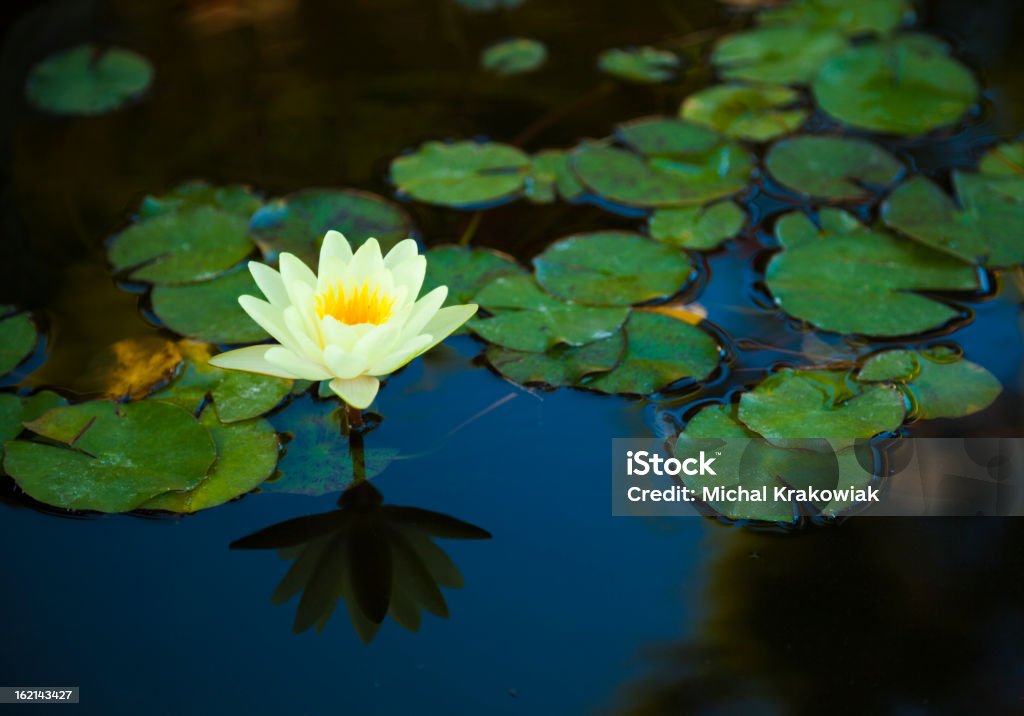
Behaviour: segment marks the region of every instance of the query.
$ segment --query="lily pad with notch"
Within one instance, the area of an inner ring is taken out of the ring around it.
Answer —
[[[541,67],[547,59],[547,50],[544,44],[532,38],[515,37],[502,40],[486,47],[481,54],[480,64],[483,69],[499,75],[515,75],[529,73]]]
[[[725,241],[736,236],[742,229],[746,220],[746,214],[740,206],[730,200],[703,207],[670,208],[654,210],[649,219],[649,232],[652,238],[672,245],[694,250],[712,250],[718,247]]]
[[[84,44],[51,55],[32,68],[26,83],[26,94],[31,103],[42,110],[63,115],[99,115],[118,108],[143,94],[152,82],[153,68],[147,59],[135,52],[122,48]]]
[[[758,15],[759,23],[764,26],[806,26],[823,30],[835,30],[849,36],[869,34],[888,35],[914,17],[914,9],[911,0],[858,0],[854,3],[847,0],[794,0],[780,7],[766,9]]]
[[[14,439],[22,432],[24,423],[33,421],[52,408],[67,404],[66,400],[61,396],[51,391],[41,391],[31,396],[25,397],[9,393],[0,393],[0,460],[3,456],[3,445],[6,441]]]
[[[614,48],[602,52],[598,58],[598,67],[604,73],[633,83],[651,84],[665,82],[672,79],[677,75],[680,64],[679,56],[671,52],[647,46],[627,48]]]
[[[808,84],[814,79],[823,63],[847,48],[847,39],[839,32],[798,25],[790,26],[764,27],[726,36],[716,44],[711,60],[726,80],[784,84]]]
[[[488,346],[484,354],[488,362],[504,377],[518,384],[541,384],[553,387],[577,386],[586,378],[611,371],[622,359],[625,347],[625,337],[621,330],[608,337],[580,346],[562,345],[543,353],[513,350],[496,345]]]
[[[238,303],[239,296],[245,294],[259,296],[259,289],[248,271],[242,266],[232,272],[224,274],[208,281],[178,286],[156,286],[152,292],[151,297],[153,311],[167,328],[181,335],[210,343],[227,344],[255,343],[268,339],[268,334],[248,316]]]
[[[764,142],[794,131],[801,126],[810,114],[808,109],[798,106],[802,96],[799,92],[785,85],[767,84],[726,83],[709,87],[690,95],[681,105],[680,116],[685,120],[711,128],[729,137],[756,142]]]
[[[766,166],[773,177],[786,187],[804,196],[831,201],[853,201],[869,199],[878,191],[894,183],[903,174],[903,164],[887,151],[872,142],[848,137],[803,135],[782,140],[773,145],[766,158]]]
[[[492,142],[461,141],[452,143],[427,142],[413,153],[396,158],[391,164],[391,181],[398,191],[416,200],[432,204],[465,209],[496,205],[516,198],[521,192],[531,165],[530,157],[514,146]]]
[[[235,184],[231,185],[213,185],[201,180],[184,182],[167,193],[159,196],[147,195],[141,203],[138,214],[142,221],[163,215],[201,207],[211,207],[241,216],[247,219],[264,204],[262,199],[247,186]]]

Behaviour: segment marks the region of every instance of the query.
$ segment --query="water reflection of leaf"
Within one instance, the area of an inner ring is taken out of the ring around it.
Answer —
[[[381,493],[366,481],[343,493],[337,510],[284,521],[238,540],[230,546],[236,549],[274,549],[293,564],[271,596],[276,605],[301,594],[293,627],[297,634],[314,626],[321,632],[340,601],[344,601],[356,632],[366,644],[373,639],[387,615],[410,631],[418,631],[424,610],[445,619],[449,611],[440,587],[457,588],[463,586],[463,577],[453,562],[433,539],[490,539],[488,531],[447,515],[414,507],[384,505]]]

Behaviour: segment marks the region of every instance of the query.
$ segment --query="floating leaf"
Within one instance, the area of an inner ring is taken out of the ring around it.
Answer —
[[[355,249],[370,237],[376,237],[385,251],[411,234],[413,230],[412,220],[402,207],[374,193],[351,189],[312,188],[299,191],[282,198],[269,202],[252,216],[249,227],[253,236],[266,255],[272,258],[282,252],[291,252],[311,266],[315,266],[318,260],[320,243],[328,230],[336,230],[342,233]]]
[[[625,347],[624,334],[620,331],[607,338],[595,341],[579,347],[561,346],[544,353],[529,352],[512,350],[495,345],[488,346],[485,355],[489,363],[506,378],[520,384],[540,383],[555,387],[576,385],[588,376],[609,371],[615,367],[622,358]]]
[[[103,48],[90,44],[84,44],[52,55],[33,67],[27,79],[26,88],[28,99],[38,108],[58,114],[73,115],[96,115],[118,108],[144,92],[152,81],[153,71],[149,62],[137,53],[122,48]]]
[[[704,127],[675,119],[646,119],[620,126],[618,138],[640,154],[603,143],[584,143],[573,154],[573,166],[577,176],[584,185],[605,199],[622,205],[652,208],[701,204],[736,193],[744,188],[751,174],[753,163],[749,153]]]
[[[543,352],[558,345],[580,346],[611,336],[617,332],[627,318],[628,307],[595,307],[563,302],[543,292],[531,276],[500,277],[484,287],[473,299],[483,308],[492,313],[492,317],[474,319],[470,325],[471,330],[487,341],[511,349],[532,352]]]
[[[209,345],[190,341],[183,341],[178,344],[181,353],[187,360],[186,366],[177,380],[154,397],[163,401],[173,403],[193,413],[197,412],[208,396],[212,398],[217,418],[224,423],[233,423],[246,420],[265,414],[277,406],[291,391],[293,381],[280,378],[233,370],[225,370],[208,364],[211,354]],[[214,411],[204,410],[205,415]]]
[[[261,490],[265,492],[300,494],[316,496],[343,491],[351,485],[353,480],[352,456],[349,451],[349,441],[341,432],[340,416],[344,409],[337,400],[317,401],[307,395],[296,399],[284,410],[271,417],[271,421],[279,433],[287,433],[291,439],[285,441],[285,453],[279,465],[281,477],[261,484]],[[384,470],[398,454],[397,450],[386,448],[365,448],[365,478],[370,479]]]
[[[133,225],[113,238],[109,247],[109,259],[117,271],[127,271],[132,279],[159,284],[187,283],[211,278],[237,264],[251,254],[255,248],[249,236],[246,218],[205,205],[177,212],[166,213]]]
[[[824,62],[847,47],[847,41],[841,34],[833,31],[825,31],[803,26],[786,26],[782,27],[765,27],[727,36],[717,43],[711,59],[725,79],[786,84],[805,84],[811,82]]]
[[[25,398],[9,393],[0,393],[0,460],[4,453],[4,443],[18,436],[22,431],[23,423],[33,421],[52,408],[62,405],[66,405],[66,401],[59,395],[50,391],[42,391],[30,397]]]
[[[674,53],[647,46],[623,49],[615,48],[602,52],[598,59],[598,67],[602,72],[631,82],[642,83],[656,83],[668,81],[676,75],[680,64],[679,58]]]
[[[902,164],[887,151],[869,141],[846,137],[814,136],[799,136],[780,141],[773,145],[766,158],[766,166],[773,176],[786,187],[806,196],[833,201],[850,201],[872,198],[874,189],[890,185],[898,179],[903,170]]]
[[[158,336],[146,335],[119,340],[91,357],[82,371],[70,387],[77,392],[98,395],[108,398],[120,398],[141,399],[175,377],[183,358],[177,344]]]
[[[20,440],[7,442],[4,467],[22,489],[36,500],[62,508],[108,512],[121,512],[136,508],[156,495],[173,490],[188,490],[198,485],[207,474],[217,454],[209,432],[190,414],[176,406],[156,401],[146,401],[122,404],[106,401],[93,401],[66,407],[56,407],[25,426],[30,430],[60,445]]]
[[[611,371],[600,375],[586,384],[588,388],[602,392],[649,395],[666,388],[683,379],[703,380],[718,366],[720,359],[720,348],[713,338],[700,328],[658,313],[641,310],[632,313],[624,329],[627,341],[625,353],[619,365]]]
[[[906,384],[914,400],[916,415],[919,419],[956,418],[971,415],[988,407],[1003,390],[998,379],[983,367],[963,359],[959,353],[947,347],[939,346],[921,351],[889,350],[872,356],[864,365],[857,377],[864,381],[896,381]]]
[[[845,372],[820,370],[783,370],[765,379],[757,387],[741,396],[738,417],[749,428],[769,439],[812,438],[847,440],[872,437],[880,433],[892,431],[901,426],[906,414],[906,404],[902,393],[891,386],[878,384],[859,384],[849,381]]]
[[[151,295],[153,311],[169,329],[185,336],[213,343],[234,344],[259,342],[268,338],[268,334],[253,321],[242,309],[238,303],[239,296],[244,294],[259,296],[260,292],[248,271],[242,268],[231,273],[225,274],[209,281],[179,286],[156,286]]]
[[[825,330],[879,336],[908,335],[940,327],[961,314],[950,306],[915,292],[935,291],[978,290],[979,286],[977,274],[970,266],[913,242],[881,231],[862,227],[818,234],[808,218],[797,212],[780,219],[776,234],[785,249],[773,257],[766,271],[767,284],[778,306],[787,313]],[[838,213],[824,213],[835,226],[853,218],[835,219]]]
[[[1024,219],[1024,180],[1019,177],[953,172],[953,182],[960,206],[935,184],[924,177],[916,177],[898,186],[883,207],[882,216],[886,224],[922,243],[971,262],[980,261],[991,267],[1008,267],[1024,262],[1024,243],[1017,232]]]
[[[687,285],[696,275],[688,257],[678,250],[631,232],[617,231],[603,231],[568,236],[552,244],[534,260],[537,281],[548,293],[566,300],[588,305],[625,306],[675,294]]]
[[[735,236],[742,230],[746,217],[744,211],[735,203],[727,201],[704,207],[672,208],[655,210],[649,220],[649,230],[652,238],[680,247],[697,250],[711,250],[717,248],[726,240]]]
[[[1024,177],[1024,141],[1000,144],[986,152],[979,163],[979,172],[991,176]]]
[[[979,90],[977,82],[968,69],[947,54],[946,46],[929,36],[909,35],[871,44],[856,46],[833,58],[822,67],[813,84],[815,98],[823,110],[844,123],[857,128],[897,134],[920,134],[955,123],[976,101]]]
[[[468,304],[482,287],[500,277],[524,274],[526,270],[511,257],[494,249],[443,245],[431,249],[426,253],[427,261],[427,269],[420,295],[424,295],[441,285],[448,286],[448,294],[445,305]]]
[[[581,185],[572,168],[570,152],[562,150],[546,150],[533,155],[530,173],[525,182],[524,193],[528,199],[536,203],[546,203],[554,201],[556,193],[567,201],[573,201],[580,198],[585,192],[585,188]]]
[[[414,153],[396,158],[391,164],[391,181],[399,191],[417,200],[437,205],[466,208],[497,204],[512,199],[521,191],[531,163],[529,157],[517,148],[505,144],[468,142],[451,143],[429,142],[423,145]]]
[[[483,69],[502,75],[513,75],[531,72],[543,65],[547,57],[547,50],[543,43],[529,38],[510,38],[493,44],[484,49],[481,55],[480,64]]]
[[[216,462],[206,477],[194,488],[184,491],[168,492],[157,496],[141,505],[142,509],[162,510],[181,513],[191,513],[223,504],[254,489],[272,474],[277,463],[279,447],[277,436],[269,422],[262,419],[228,425],[222,424],[210,410],[205,410],[200,420],[212,436],[217,452]]]
[[[781,7],[769,9],[759,14],[759,22],[763,25],[801,25],[823,30],[837,30],[849,36],[870,33],[883,35],[892,32],[914,15],[911,0],[858,0],[854,3],[847,0],[795,0]]]
[[[204,181],[189,181],[178,186],[166,194],[158,196],[148,196],[143,199],[139,211],[139,217],[143,220],[163,215],[201,207],[210,207],[223,210],[243,217],[247,219],[262,206],[263,202],[249,187],[241,185],[232,185],[222,186],[212,185]]]
[[[476,12],[482,12],[495,11],[501,9],[513,9],[518,7],[523,4],[526,0],[455,0],[464,9]]]
[[[0,375],[5,375],[13,370],[34,351],[38,338],[35,325],[27,313],[17,313],[0,319]],[[0,315],[9,313],[10,307],[0,306]]]
[[[797,91],[784,85],[768,84],[747,85],[731,83],[711,86],[688,97],[681,106],[680,115],[685,120],[712,128],[727,136],[757,142],[763,142],[794,131],[805,121],[809,114],[808,110],[792,106],[799,102],[801,96]]]

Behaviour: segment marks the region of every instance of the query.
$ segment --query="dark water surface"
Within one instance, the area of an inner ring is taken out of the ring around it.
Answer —
[[[366,437],[371,447],[398,447],[405,456],[373,481],[388,502],[453,514],[493,533],[490,541],[442,543],[465,577],[466,588],[446,591],[451,618],[426,617],[418,634],[388,622],[369,646],[362,645],[340,609],[322,633],[291,634],[296,602],[275,606],[269,598],[288,566],[271,552],[228,550],[229,542],[283,520],[331,509],[335,499],[261,493],[185,519],[67,517],[26,504],[7,480],[0,490],[0,685],[82,686],[81,712],[93,714],[687,714],[1024,714],[1024,525],[1014,520],[857,520],[793,534],[755,533],[705,520],[612,519],[608,503],[611,438],[671,432],[696,400],[723,396],[780,362],[813,363],[808,336],[759,306],[754,285],[765,254],[755,231],[707,259],[708,280],[698,300],[732,338],[736,361],[704,391],[645,403],[569,390],[544,392],[519,389],[471,360],[479,346],[460,337],[392,378],[379,396],[382,425]],[[483,135],[536,150],[607,134],[615,123],[651,113],[674,113],[684,94],[711,82],[701,31],[744,24],[711,0],[644,2],[530,0],[514,13],[471,15],[448,0],[111,2],[24,4],[11,9],[0,73],[3,191],[0,301],[33,309],[49,321],[50,349],[32,384],[71,385],[91,355],[120,338],[160,333],[138,310],[139,297],[116,287],[108,272],[103,241],[125,224],[140,199],[191,178],[248,183],[270,196],[312,186],[353,186],[391,195],[385,177],[389,159],[424,140]],[[938,143],[889,145],[926,172],[970,165],[984,149],[1024,128],[1024,13],[1018,2],[929,2],[923,13],[926,28],[952,41],[987,85],[982,117]],[[135,48],[155,62],[156,82],[144,102],[88,121],[47,118],[25,107],[21,88],[28,66],[55,49],[96,38]],[[973,316],[951,339],[1000,379],[1006,390],[993,407],[969,419],[914,425],[913,435],[1019,435],[1024,424],[1020,290],[1008,282],[971,306]],[[528,258],[559,236],[586,229],[636,225],[593,207],[519,203],[485,213],[473,241]],[[649,88],[617,85],[596,72],[593,59],[604,48],[653,43],[688,50],[691,59],[684,83]],[[476,70],[479,48],[507,34],[535,37],[549,45],[549,63],[535,75],[497,80]],[[457,239],[467,226],[468,214],[410,205],[426,245]],[[779,206],[762,193],[753,202],[767,217]]]

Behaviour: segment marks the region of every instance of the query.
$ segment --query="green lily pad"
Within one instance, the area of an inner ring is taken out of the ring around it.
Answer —
[[[978,276],[970,266],[909,240],[863,226],[835,231],[838,226],[855,220],[834,218],[841,212],[822,213],[829,218],[832,230],[818,233],[810,220],[802,214],[792,213],[780,220],[776,234],[785,249],[773,257],[766,270],[766,282],[778,306],[791,316],[806,321],[823,330],[878,336],[908,335],[938,328],[961,314],[954,308],[916,292],[978,290]]]
[[[628,307],[593,307],[564,302],[544,293],[531,276],[499,277],[483,288],[474,298],[477,303],[491,313],[491,317],[474,319],[470,325],[471,330],[486,341],[511,349],[530,352],[543,352],[558,345],[581,346],[616,334],[630,313]]]
[[[179,286],[158,286],[151,292],[152,309],[167,328],[181,335],[212,343],[225,344],[256,343],[267,339],[269,335],[248,316],[238,303],[238,299],[242,294],[260,296],[258,288],[248,271],[241,267],[235,271],[207,281]]]
[[[316,267],[321,241],[328,230],[337,230],[346,237],[354,249],[371,237],[377,238],[384,252],[413,233],[412,220],[402,207],[374,193],[353,189],[314,188],[302,190],[267,203],[252,216],[249,227],[252,235],[267,257],[272,259],[282,252],[293,253],[309,265]]]
[[[866,130],[910,135],[921,134],[957,122],[978,98],[979,85],[969,70],[949,55],[946,46],[931,37],[912,35],[854,47],[828,61],[814,79],[813,90],[816,100],[823,110],[845,124]]]
[[[873,195],[872,187],[885,187],[895,182],[903,172],[903,165],[888,152],[877,145],[865,140],[846,137],[816,136],[799,136],[780,141],[773,145],[766,158],[766,165],[771,174],[783,185],[805,196],[833,201],[846,201],[870,199]]]
[[[225,370],[208,364],[211,354],[208,345],[183,340],[179,345],[180,352],[187,360],[186,367],[174,383],[153,396],[157,399],[175,404],[193,413],[197,412],[208,396],[212,398],[216,416],[222,423],[234,423],[247,420],[265,414],[277,406],[291,392],[293,381],[280,378],[233,370]],[[206,409],[204,415],[214,412]]]
[[[684,288],[695,277],[695,271],[688,257],[681,251],[631,232],[617,231],[603,231],[569,236],[553,243],[534,260],[537,281],[548,293],[565,300],[587,305],[626,306],[672,295]]]
[[[641,310],[632,313],[624,329],[627,341],[625,353],[619,365],[608,373],[601,374],[586,383],[586,387],[600,392],[647,395],[660,391],[683,379],[704,380],[715,370],[720,360],[720,348],[710,334],[698,327],[658,313]]]
[[[159,284],[176,284],[194,282],[214,277],[237,264],[252,253],[255,247],[249,236],[246,219],[238,215],[211,207],[203,206],[162,215],[136,223],[113,238],[109,247],[109,259],[116,270],[128,272],[131,279]]]
[[[475,12],[484,12],[495,11],[501,9],[513,9],[518,7],[523,4],[526,0],[455,0],[459,5],[467,10]]]
[[[548,203],[554,201],[557,193],[565,201],[576,201],[587,191],[578,180],[572,168],[570,153],[564,150],[545,150],[533,155],[530,173],[525,180],[524,193],[529,200],[538,203]]]
[[[823,30],[836,30],[850,36],[870,33],[884,35],[893,32],[913,16],[913,6],[910,0],[858,0],[854,3],[847,0],[795,0],[780,7],[768,9],[759,14],[759,22],[763,25],[801,25]]]
[[[217,454],[216,462],[206,477],[196,486],[188,490],[163,493],[140,505],[141,509],[161,510],[180,513],[192,513],[220,505],[251,491],[273,474],[278,459],[279,445],[277,436],[271,424],[261,419],[228,425],[222,424],[211,410],[206,410],[200,419],[201,424],[207,428],[215,443]]]
[[[1024,244],[1017,232],[1024,219],[1024,179],[1008,176],[953,172],[953,184],[959,200],[959,205],[934,183],[923,177],[916,177],[896,187],[883,207],[882,216],[886,224],[920,242],[970,262],[980,261],[991,267],[1008,267],[1024,262]]]
[[[697,250],[713,250],[725,241],[737,235],[743,228],[746,218],[744,211],[734,202],[726,201],[703,207],[671,208],[654,210],[649,220],[649,230],[652,238],[680,247]]]
[[[803,124],[809,115],[809,110],[795,106],[802,97],[796,90],[783,85],[769,84],[757,84],[753,85],[729,83],[709,87],[689,96],[680,107],[680,116],[685,120],[711,128],[729,137],[757,142],[763,142],[794,131]]]
[[[163,215],[201,207],[211,207],[241,216],[247,219],[263,205],[263,200],[248,187],[243,185],[234,185],[218,186],[201,180],[185,182],[166,194],[158,196],[149,195],[144,198],[139,208],[139,217],[144,220]]]
[[[612,370],[622,358],[625,347],[624,333],[620,331],[609,337],[576,347],[563,345],[544,353],[512,350],[495,345],[488,346],[485,352],[486,359],[504,377],[518,384],[543,384],[554,387],[573,386],[590,376]]]
[[[60,445],[22,440],[7,442],[4,469],[34,499],[57,507],[105,512],[121,512],[134,509],[159,494],[174,490],[186,490],[196,487],[206,476],[216,457],[215,445],[208,430],[186,411],[170,404],[149,400],[124,404],[105,401],[94,401],[66,407],[56,407],[25,426],[33,432]]]
[[[426,251],[427,269],[420,295],[424,295],[441,285],[448,286],[448,294],[445,305],[465,304],[471,302],[479,290],[499,277],[526,274],[526,269],[519,265],[512,257],[493,249],[447,245],[442,245]]]
[[[344,491],[352,484],[354,475],[349,441],[341,432],[341,413],[343,409],[337,400],[316,401],[309,394],[294,400],[286,409],[269,418],[277,431],[289,435],[290,439],[284,441],[285,453],[278,466],[281,477],[262,483],[262,492],[299,494],[315,496]],[[364,455],[366,479],[370,479],[384,470],[398,454],[397,449],[366,447]]]
[[[31,103],[39,108],[52,113],[68,115],[97,115],[116,109],[142,94],[152,82],[153,70],[148,60],[133,51],[120,48],[103,48],[90,44],[84,44],[52,55],[33,67],[27,79],[26,92]]]
[[[860,384],[849,381],[844,371],[811,370],[783,370],[767,378],[752,390],[744,393],[740,399],[738,417],[745,425],[768,439],[813,438],[851,440],[870,437],[899,428],[906,416],[906,404],[903,394],[892,386],[880,384]]]
[[[712,61],[725,79],[784,84],[806,84],[812,81],[823,63],[847,47],[847,39],[841,33],[802,26],[783,26],[779,27],[765,27],[727,36],[718,42],[713,52]]]
[[[602,72],[631,82],[653,84],[667,81],[676,76],[680,65],[679,57],[671,52],[646,46],[635,48],[616,48],[607,50],[601,53],[598,59],[598,67]]]
[[[618,134],[620,140],[636,151],[631,151],[604,143],[584,143],[573,154],[573,167],[580,182],[596,194],[609,201],[628,206],[652,208],[701,204],[734,194],[745,188],[753,168],[753,159],[747,151],[704,127],[675,119],[647,119],[620,126]]]
[[[993,176],[1024,177],[1024,141],[999,144],[989,150],[982,158],[979,165],[979,171],[983,174]]]
[[[5,375],[13,370],[34,351],[38,338],[36,327],[29,315],[25,313],[17,313],[0,319],[0,375]],[[9,307],[0,307],[0,314],[8,312]]]
[[[876,354],[866,362],[857,377],[863,381],[896,381],[906,384],[915,405],[915,417],[925,419],[962,417],[976,413],[988,407],[1003,390],[998,379],[983,367],[964,359],[960,353],[947,347],[939,346],[919,351],[898,349]]]
[[[391,164],[391,180],[399,192],[426,203],[459,208],[473,208],[498,204],[513,199],[520,193],[531,166],[530,158],[517,148],[504,144],[463,141],[454,143],[430,142],[423,145],[414,153],[396,158]]]
[[[23,423],[33,421],[52,408],[67,404],[66,400],[57,394],[50,391],[42,391],[32,396],[27,398],[8,393],[0,393],[0,460],[4,453],[3,445],[7,441],[16,438],[22,431]]]
[[[481,53],[480,64],[483,69],[501,75],[514,75],[532,72],[543,65],[547,58],[547,50],[544,44],[536,40],[528,38],[510,38],[490,45]]]

